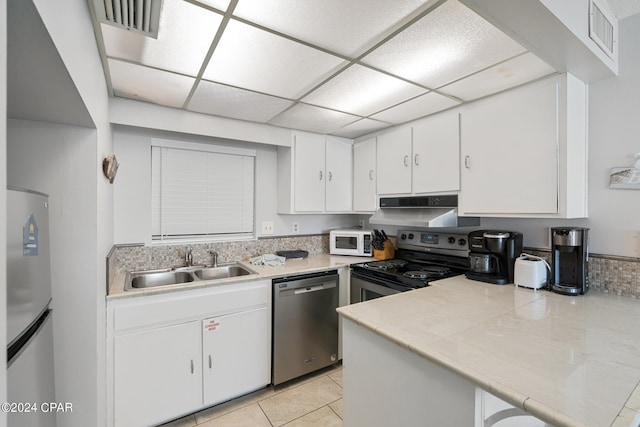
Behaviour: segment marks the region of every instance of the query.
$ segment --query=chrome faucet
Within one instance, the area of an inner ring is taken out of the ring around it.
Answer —
[[[193,260],[192,249],[190,248],[188,248],[185,254],[185,265],[188,266],[192,266],[193,264]]]
[[[210,250],[209,253],[211,254],[212,258],[212,267],[214,267],[214,268],[218,266],[218,254],[216,251]]]

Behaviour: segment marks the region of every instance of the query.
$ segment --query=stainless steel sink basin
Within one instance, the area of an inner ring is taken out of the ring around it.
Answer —
[[[215,267],[204,268],[194,271],[194,275],[199,279],[204,280],[209,280],[233,277],[249,275],[256,273],[239,264],[233,264],[231,265],[227,265]]]
[[[256,272],[237,263],[214,267],[205,267],[199,266],[170,269],[130,272],[126,275],[124,290],[130,290],[162,286],[174,285],[200,281],[222,279],[226,278],[256,274]]]
[[[130,281],[127,281],[133,289],[154,287],[167,285],[188,283],[194,281],[193,275],[186,271],[166,271],[162,272],[140,272],[132,274]]]

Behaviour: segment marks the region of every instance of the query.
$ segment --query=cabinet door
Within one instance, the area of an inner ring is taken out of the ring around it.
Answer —
[[[558,212],[558,107],[557,84],[552,84],[541,87],[526,88],[498,96],[475,108],[463,112],[461,116],[461,141],[462,147],[461,172],[462,184],[459,205],[462,214],[537,214]]]
[[[412,153],[411,146],[411,127],[403,127],[378,137],[377,142],[377,189],[379,194],[411,193],[411,157]]]
[[[376,210],[376,139],[373,138],[354,145],[353,150],[353,210],[357,212],[372,212]]]
[[[324,211],[325,205],[325,141],[324,136],[298,133],[295,137],[294,146],[294,197],[295,211],[304,212],[320,212]]]
[[[459,180],[460,167],[459,134],[459,124],[458,113],[454,112],[436,116],[428,119],[413,127],[413,193],[421,193],[458,191],[460,187]]]
[[[204,402],[205,406],[228,400],[267,385],[271,382],[271,316],[268,307],[202,320],[203,359],[204,365]]]
[[[331,212],[347,212],[352,210],[352,144],[334,140],[328,138],[326,141],[326,183],[325,210]]]
[[[153,425],[193,411],[202,407],[202,371],[200,321],[187,323],[119,336],[115,337],[114,360],[114,401],[115,405],[114,424],[118,426],[132,426]]]

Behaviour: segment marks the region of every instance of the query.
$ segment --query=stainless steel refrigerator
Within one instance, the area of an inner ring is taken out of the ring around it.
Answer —
[[[50,271],[48,196],[37,192],[8,187],[7,198],[7,392],[9,405],[8,427],[55,426],[56,420],[55,412],[51,412],[48,403],[55,402],[52,313],[50,307],[52,299]]]

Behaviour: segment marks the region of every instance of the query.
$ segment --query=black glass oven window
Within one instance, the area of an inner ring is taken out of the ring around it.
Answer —
[[[358,248],[358,239],[357,237],[349,236],[336,236],[336,240],[335,244],[336,248],[340,249],[344,249],[357,250]]]
[[[367,301],[371,300],[385,296],[386,295],[383,295],[368,289],[361,289],[361,301]]]

